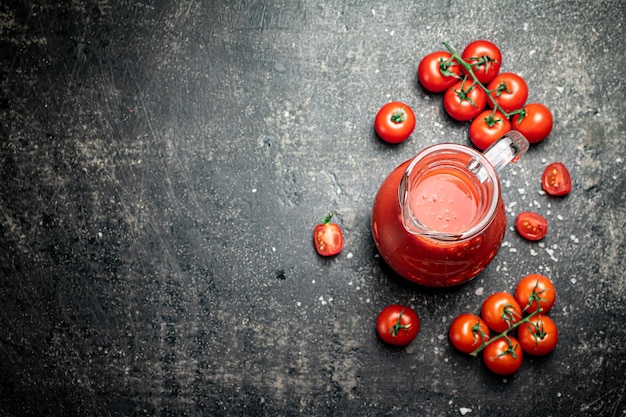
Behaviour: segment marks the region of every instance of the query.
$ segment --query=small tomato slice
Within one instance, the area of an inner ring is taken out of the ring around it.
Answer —
[[[548,229],[548,221],[541,215],[534,212],[520,212],[516,219],[515,226],[518,233],[524,238],[528,240],[535,241],[543,239],[547,233]]]
[[[483,359],[488,369],[499,375],[510,375],[518,371],[521,366],[523,358],[523,351],[517,339],[511,336],[505,336],[493,341],[483,350]]]
[[[560,162],[555,162],[548,165],[544,171],[542,177],[542,188],[549,194],[555,196],[562,196],[567,194],[571,191],[572,185],[571,175],[565,165]]]
[[[556,293],[554,285],[549,278],[540,274],[529,274],[521,279],[518,284],[515,291],[515,297],[519,304],[523,308],[523,312],[531,314],[535,312],[539,306],[543,314],[548,313],[556,301]]]
[[[505,292],[496,292],[485,299],[481,308],[481,316],[490,329],[499,333],[503,332],[516,323],[522,318],[522,310],[514,296]]]
[[[418,79],[421,85],[427,90],[433,92],[442,92],[457,82],[460,77],[461,66],[455,61],[451,60],[451,54],[444,51],[437,51],[425,56],[418,65]]]
[[[380,338],[385,342],[392,345],[403,346],[408,344],[416,338],[420,328],[420,322],[417,313],[410,307],[398,304],[391,304],[383,309],[379,314],[377,318],[376,325],[377,332]]]
[[[448,114],[454,119],[458,121],[468,121],[474,118],[482,112],[486,105],[487,99],[487,95],[482,88],[469,79],[465,79],[458,82],[447,90],[444,94],[443,101],[444,107]]]
[[[471,123],[469,129],[469,136],[472,143],[480,150],[484,150],[511,130],[511,125],[509,121],[501,112],[497,111],[495,113],[491,110],[485,110],[476,117]]]
[[[530,318],[529,322],[521,324],[518,329],[518,337],[522,350],[528,354],[540,356],[545,355],[553,351],[558,342],[558,330],[556,325],[550,317],[539,314]]]
[[[472,66],[472,70],[478,79],[484,86],[495,78],[499,71],[502,63],[502,55],[500,49],[492,42],[485,40],[475,40],[466,46],[461,55],[463,60]]]
[[[405,140],[410,136],[414,129],[416,124],[416,120],[415,115],[411,108],[402,102],[389,102],[381,107],[375,118],[375,129],[379,137],[385,141],[391,143],[399,143]]]
[[[548,136],[552,129],[553,125],[553,117],[551,112],[545,105],[538,103],[532,103],[525,105],[521,114],[514,114],[511,120],[512,129],[520,132],[527,139],[529,143],[534,144],[542,141]]]
[[[506,112],[521,109],[525,102],[528,96],[528,86],[524,79],[515,73],[505,72],[496,76],[496,78],[489,83],[487,87],[496,103]],[[493,104],[491,100],[488,100],[488,105],[493,109]]]
[[[489,328],[481,318],[473,314],[468,313],[464,313],[454,319],[451,324],[449,330],[449,337],[453,346],[464,353],[471,353],[478,348],[489,339],[490,333]]]
[[[343,232],[342,231],[338,224],[329,222],[334,214],[330,213],[324,218],[323,222],[315,226],[313,234],[314,245],[319,255],[326,256],[332,256],[340,253],[343,248],[344,242]]]

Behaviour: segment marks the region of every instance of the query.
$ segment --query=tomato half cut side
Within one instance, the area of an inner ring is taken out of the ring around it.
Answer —
[[[559,162],[555,162],[548,165],[545,169],[542,176],[542,188],[549,194],[553,196],[562,196],[571,192],[572,184],[570,173],[563,163]]]
[[[548,230],[548,221],[541,215],[534,212],[520,212],[516,219],[515,226],[518,233],[527,240],[536,241],[543,239],[546,235]]]
[[[325,217],[323,221],[314,227],[313,237],[315,248],[319,255],[324,256],[332,256],[336,255],[342,251],[344,244],[343,232],[338,224],[331,222],[333,214],[331,213]]]

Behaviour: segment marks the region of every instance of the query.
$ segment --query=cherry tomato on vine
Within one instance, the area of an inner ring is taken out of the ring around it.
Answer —
[[[480,150],[484,150],[511,130],[511,125],[509,121],[501,112],[497,111],[495,113],[491,110],[485,110],[476,117],[471,123],[469,129],[469,136],[472,143]]]
[[[324,219],[321,223],[316,225],[314,229],[313,236],[314,244],[317,252],[323,256],[332,256],[340,253],[343,248],[344,242],[343,232],[342,231],[338,224],[330,222],[333,215],[331,212]]]
[[[410,136],[414,129],[416,124],[416,119],[414,113],[410,107],[401,102],[389,102],[380,109],[375,118],[375,129],[379,137],[389,143],[399,143],[405,140]]]
[[[485,40],[476,40],[468,44],[461,55],[462,59],[472,66],[472,70],[478,79],[484,86],[495,78],[499,71],[502,63],[502,55],[500,49],[492,42]],[[463,70],[464,74],[467,71]]]
[[[496,292],[485,299],[481,308],[481,317],[491,330],[499,333],[503,332],[516,323],[522,318],[522,312],[521,308],[513,295],[505,292]]]
[[[461,66],[456,62],[451,60],[451,54],[444,51],[438,51],[426,55],[420,62],[418,66],[418,79],[421,85],[427,90],[433,92],[442,92],[457,82],[460,78]]]
[[[518,284],[515,291],[515,297],[517,301],[522,308],[524,312],[531,314],[537,311],[538,304],[544,314],[550,311],[554,304],[556,299],[556,291],[553,283],[549,278],[540,274],[529,274],[521,279]]]
[[[449,329],[449,337],[453,346],[464,353],[470,353],[478,348],[489,339],[490,332],[488,327],[482,319],[474,314],[464,313],[455,318],[452,322]]]
[[[398,304],[391,304],[384,308],[379,314],[377,318],[376,325],[377,332],[380,338],[385,342],[392,345],[403,346],[408,344],[416,338],[420,328],[420,322],[417,313],[410,307]]]
[[[547,354],[554,350],[558,342],[558,330],[556,325],[550,317],[540,314],[530,318],[528,323],[521,324],[518,329],[518,336],[519,342],[523,351],[532,355],[542,356]]]
[[[542,188],[549,194],[555,196],[560,196],[568,194],[571,190],[572,186],[571,176],[567,168],[561,162],[554,162],[547,166],[542,175]]]
[[[483,359],[487,367],[493,372],[499,375],[510,375],[518,371],[521,366],[523,358],[523,352],[517,339],[511,336],[508,336],[499,338],[486,346],[483,352]]]
[[[523,117],[519,114],[514,114],[511,120],[512,129],[521,132],[530,144],[534,144],[542,141],[548,136],[552,129],[553,125],[553,117],[551,112],[545,105],[538,103],[531,103],[523,107]]]
[[[501,108],[506,112],[508,112],[522,108],[528,96],[528,88],[527,84],[523,78],[515,73],[506,72],[498,74],[488,85],[486,89],[490,90],[490,94]],[[488,99],[488,105],[493,109],[493,103]]]
[[[518,233],[524,238],[528,240],[535,241],[543,239],[547,233],[548,229],[548,222],[543,216],[537,213],[525,211],[527,212],[520,212],[516,219],[515,226]]]
[[[482,112],[486,105],[487,99],[487,94],[469,78],[459,81],[447,90],[444,94],[443,101],[445,109],[450,116],[456,120],[461,121],[467,121],[472,119]]]

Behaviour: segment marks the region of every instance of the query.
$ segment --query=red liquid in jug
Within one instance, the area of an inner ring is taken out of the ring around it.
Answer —
[[[454,173],[453,171],[442,169],[424,178],[412,192],[410,205],[417,219],[425,226],[433,231],[454,234],[458,234],[467,230],[475,220],[478,208],[476,189]]]
[[[395,169],[383,182],[375,198],[372,214],[372,229],[374,240],[381,255],[391,268],[406,279],[425,286],[441,287],[459,284],[476,276],[495,256],[504,236],[506,225],[506,217],[502,200],[498,194],[498,204],[494,214],[484,229],[472,236],[458,240],[449,240],[414,234],[408,231],[403,225],[401,209],[398,193],[399,184],[410,161],[409,160]],[[410,194],[412,211],[417,220],[432,231],[454,235],[467,230],[475,220],[479,207],[479,191],[469,179],[459,175],[453,170],[443,168],[429,173],[427,177],[419,182]]]

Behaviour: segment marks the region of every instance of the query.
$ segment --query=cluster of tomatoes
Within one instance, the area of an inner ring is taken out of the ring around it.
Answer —
[[[502,53],[494,43],[486,40],[477,40],[468,44],[460,56],[444,42],[448,51],[437,51],[425,56],[418,65],[418,80],[425,89],[431,92],[443,92],[443,104],[446,112],[457,121],[472,121],[469,128],[469,138],[477,148],[483,150],[511,130],[516,130],[523,134],[530,143],[537,143],[545,139],[553,128],[553,118],[549,109],[541,103],[526,104],[529,92],[528,85],[522,77],[512,72],[499,72],[502,64]]]
[[[500,72],[502,61],[502,53],[494,43],[486,40],[477,40],[468,44],[460,56],[448,44],[444,43],[448,51],[438,51],[430,53],[420,60],[417,71],[419,83],[427,90],[436,93],[443,93],[443,106],[447,113],[457,121],[470,121],[469,136],[473,144],[480,150],[484,150],[511,130],[516,130],[523,134],[530,143],[542,142],[551,132],[553,125],[553,117],[551,111],[542,103],[526,103],[529,93],[528,85],[520,75],[510,72]],[[412,133],[416,124],[415,115],[411,107],[401,102],[395,101],[383,105],[376,116],[374,124],[378,137],[390,143],[399,143],[407,139]]]
[[[496,292],[485,299],[482,305],[480,316],[469,313],[462,314],[453,320],[449,329],[449,337],[452,345],[461,351],[475,356],[482,351],[484,363],[491,371],[500,375],[509,375],[514,373],[521,367],[524,352],[531,355],[540,356],[548,354],[556,347],[558,340],[558,329],[553,320],[546,315],[555,303],[556,291],[550,279],[540,274],[530,274],[520,280],[513,295],[506,292]],[[491,337],[492,331],[498,334]]]

